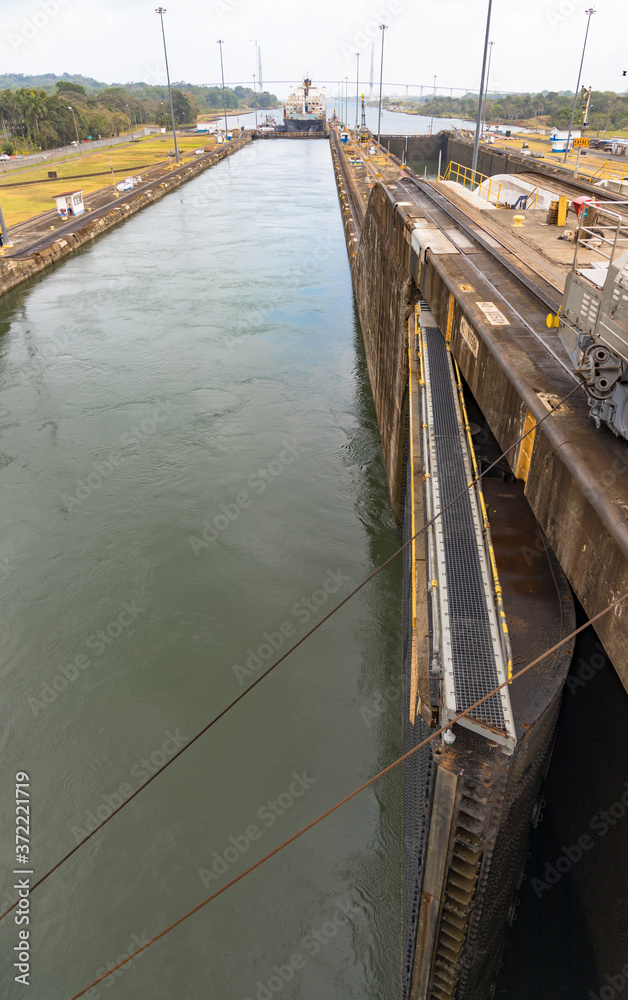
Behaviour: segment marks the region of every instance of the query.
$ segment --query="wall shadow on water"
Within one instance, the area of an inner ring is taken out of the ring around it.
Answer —
[[[438,161],[430,160],[416,160],[408,159],[407,163],[408,167],[412,170],[421,178],[427,177],[427,179],[437,179],[438,171]]]
[[[354,633],[362,648],[361,723],[368,729],[377,760],[376,769],[383,769],[401,753],[401,698],[402,634],[401,630],[402,562],[400,556],[391,561],[363,590],[367,610],[361,621],[354,619]],[[373,996],[396,997],[400,996],[401,950],[400,929],[401,885],[400,831],[401,827],[400,787],[402,771],[399,767],[377,782],[372,789],[381,818],[381,834],[372,844],[370,858],[359,858],[359,881],[370,888],[369,895],[378,900],[373,919],[373,946],[370,988]],[[345,462],[359,479],[361,487],[355,503],[356,514],[364,529],[372,571],[388,559],[401,546],[401,532],[393,517],[388,491],[380,437],[357,308],[354,299],[354,393],[350,409],[355,420],[343,449]],[[356,872],[349,865],[344,873],[348,882],[356,882]]]
[[[625,849],[628,827],[628,696],[591,627],[577,637],[571,670],[565,687],[552,759],[545,785],[543,819],[531,837],[530,855],[521,889],[518,916],[510,932],[495,997],[511,1000],[555,1000],[563,996],[573,1000],[609,1000],[623,994],[628,984],[628,853]],[[581,607],[577,606],[578,625],[587,620]]]

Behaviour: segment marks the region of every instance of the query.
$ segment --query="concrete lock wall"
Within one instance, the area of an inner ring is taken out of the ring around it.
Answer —
[[[394,205],[381,186],[376,186],[370,198],[354,267],[354,286],[360,319],[370,380],[379,427],[390,496],[395,516],[399,517],[403,451],[405,436],[405,399],[408,380],[407,319],[418,299],[418,292],[406,265],[408,245],[404,236],[404,227],[396,224]]]
[[[443,165],[446,161],[447,133],[442,132],[432,136],[393,136],[381,135],[381,145],[399,159],[408,163],[423,162],[437,162],[441,152]]]
[[[593,473],[601,459],[593,427],[584,426],[567,408],[538,429],[526,486],[527,499],[588,616],[594,616],[628,588],[628,529],[618,507],[610,501],[603,486],[596,487]],[[396,204],[397,195],[379,183],[372,190],[358,244],[347,203],[342,204],[356,296],[393,511],[399,515],[408,374],[407,319],[419,297],[416,255],[409,244],[415,221],[407,215],[415,210]],[[537,421],[548,413],[536,390],[552,393],[552,384],[541,372],[530,373],[533,385],[521,373],[530,370],[525,346],[516,341],[502,346],[477,306],[466,303],[463,313],[460,289],[469,278],[459,257],[428,253],[420,272],[420,297],[427,300],[441,329],[447,328],[450,302],[453,297],[451,349],[495,437],[504,451],[515,444],[522,432],[528,410]],[[596,623],[596,630],[627,690],[628,686],[628,635],[625,606]],[[477,355],[472,355],[461,332],[463,314],[478,342]]]

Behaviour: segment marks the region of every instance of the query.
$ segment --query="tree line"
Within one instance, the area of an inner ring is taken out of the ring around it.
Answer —
[[[2,130],[2,150],[9,153],[25,150],[47,149],[68,144],[75,140],[113,136],[149,122],[164,127],[171,127],[170,105],[167,87],[151,86],[143,83],[106,87],[96,92],[87,90],[85,85],[66,80],[56,80],[53,90],[33,87],[0,89],[0,126]],[[217,87],[201,87],[182,85],[171,88],[176,126],[194,124],[203,110],[223,110],[223,90]],[[232,111],[252,107],[278,107],[277,99],[267,92],[261,93],[240,86],[233,89],[225,88],[224,99],[227,109]]]
[[[485,106],[484,119],[491,124],[509,124],[541,118],[544,125],[561,128],[568,127],[573,106],[573,92],[543,92],[536,94],[512,94],[489,97]],[[476,120],[478,101],[477,96],[465,95],[462,99],[440,96],[427,98],[422,101],[402,100],[390,101],[394,106],[418,112],[427,116]],[[628,94],[620,94],[610,91],[603,92],[593,90],[591,97],[589,116],[590,129],[612,129],[617,130],[628,128]],[[583,113],[582,103],[577,103],[575,125],[581,126]]]

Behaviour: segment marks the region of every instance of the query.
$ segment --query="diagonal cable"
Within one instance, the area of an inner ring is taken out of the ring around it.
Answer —
[[[71,849],[30,888],[29,893],[33,892],[95,835],[152,782],[232,709],[314,633],[346,604],[405,549],[411,542],[425,531],[447,510],[471,489],[523,440],[538,427],[573,394],[581,387],[579,383],[523,434],[485,470],[470,481],[468,485],[430,520],[383,562],[301,638],[296,642],[194,736],[124,801],[106,818]],[[17,899],[0,916],[0,922],[19,904]]]
[[[325,812],[312,821],[214,893],[198,904],[156,935],[143,945],[70,998],[76,1000],[108,977],[135,957],[243,879],[319,823],[406,760],[414,754],[512,682],[506,680],[417,745],[368,780]],[[515,674],[513,680],[516,680],[628,598],[626,593],[576,629]]]

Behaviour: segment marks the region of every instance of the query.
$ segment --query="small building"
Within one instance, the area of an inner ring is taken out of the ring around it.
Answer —
[[[83,190],[81,190],[64,193],[53,196],[56,203],[59,217],[63,218],[67,218],[79,215],[85,212],[85,208],[83,200]]]
[[[613,155],[628,156],[628,139],[617,137],[613,137],[611,141],[612,143],[611,150]]]
[[[553,127],[550,131],[550,137],[553,141],[555,139],[562,140],[567,140],[569,133],[569,129],[558,129],[557,127]],[[581,128],[573,127],[571,133],[571,139],[581,137],[582,133]]]
[[[573,139],[582,137],[582,130],[579,128],[573,128],[571,132],[571,138],[569,138],[569,129],[559,129],[554,127],[550,130],[551,152],[565,152],[567,149],[567,143],[569,139],[569,150],[573,149]]]

